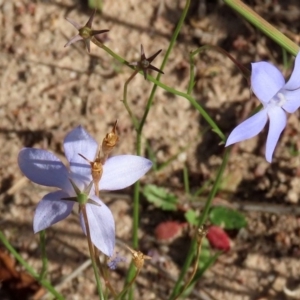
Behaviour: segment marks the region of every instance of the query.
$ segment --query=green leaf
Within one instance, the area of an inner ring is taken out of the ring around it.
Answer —
[[[195,211],[196,210],[189,210],[187,211],[186,211],[184,215],[185,217],[185,218],[189,224],[196,226],[198,225],[199,217]]]
[[[210,219],[213,224],[224,228],[225,229],[239,229],[246,226],[247,222],[245,218],[242,214],[235,210],[230,209],[225,207],[214,207],[210,210],[209,217]]]
[[[164,210],[177,210],[177,206],[178,200],[176,196],[170,193],[168,193],[166,189],[158,187],[155,185],[146,185],[143,190],[143,193],[147,200],[155,205],[155,206],[160,208]]]

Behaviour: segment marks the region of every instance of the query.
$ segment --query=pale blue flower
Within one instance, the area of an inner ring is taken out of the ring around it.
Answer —
[[[80,190],[83,192],[92,181],[90,164],[77,154],[79,153],[83,155],[91,161],[95,158],[98,146],[95,140],[80,126],[70,132],[66,137],[64,141],[64,148],[66,157],[69,163],[68,168],[53,154],[45,150],[30,148],[25,148],[20,151],[18,158],[18,163],[21,170],[25,176],[35,183],[45,186],[58,187],[58,191],[51,192],[44,196],[37,206],[34,217],[33,226],[35,233],[44,229],[64,219],[71,213],[75,201],[61,199],[77,196],[70,181],[70,178]],[[151,161],[142,157],[130,155],[120,155],[108,159],[103,166],[103,174],[99,184],[99,190],[116,190],[126,188],[135,182],[140,178],[150,169],[152,165]],[[88,202],[85,205],[93,244],[101,251],[109,257],[113,254],[115,243],[115,225],[112,213],[109,209],[99,198],[94,195],[94,188],[87,197],[99,204],[99,206]],[[86,232],[82,213],[80,213],[80,221],[83,231]]]
[[[267,138],[265,157],[268,162],[272,161],[273,153],[279,139],[280,135],[285,127],[287,122],[286,112],[293,113],[300,107],[300,54],[299,52],[295,60],[295,66],[290,78],[287,83],[281,73],[276,67],[269,63],[265,62],[252,63],[251,86],[254,93],[262,104],[263,105],[263,109],[236,127],[231,133],[228,138],[225,147],[238,142],[249,139],[257,135],[264,128],[269,118],[269,130]]]

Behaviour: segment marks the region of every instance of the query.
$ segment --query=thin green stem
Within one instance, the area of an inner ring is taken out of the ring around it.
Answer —
[[[136,143],[137,155],[141,155],[142,131],[148,115],[153,102],[154,97],[160,78],[161,74],[159,72],[158,74],[151,92],[141,121],[137,133],[137,138]],[[133,247],[138,249],[138,236],[139,214],[139,203],[140,187],[140,183],[136,182],[134,186],[134,200],[133,217],[134,221],[133,232]],[[167,51],[165,55],[160,69],[163,70],[166,64],[172,49],[173,49],[176,40],[181,28],[189,6],[190,1],[188,0],[185,7],[174,33]],[[134,267],[132,263],[128,273],[127,279],[127,283],[133,275],[134,271]],[[132,299],[132,292],[129,296],[129,299]],[[153,83],[152,77],[148,76],[148,77]]]
[[[90,231],[87,214],[85,204],[81,204],[83,205],[80,205],[80,209],[83,215],[83,217],[85,224],[87,238],[91,261],[92,261],[92,265],[94,272],[95,277],[97,285],[97,290],[99,297],[100,300],[104,300],[100,278],[98,273],[97,266],[95,259],[95,253],[93,248],[93,244],[92,244]]]
[[[287,69],[289,68],[288,59],[287,51],[283,48],[282,49],[283,63],[284,68]]]
[[[255,26],[282,47],[292,54],[296,56],[299,51],[299,46],[292,41],[273,26],[261,17],[249,7],[240,0],[224,0],[225,3],[240,14],[247,20]]]
[[[191,79],[190,79],[187,93],[182,92],[168,86],[164,84],[159,81],[160,75],[159,73],[156,79],[148,74],[147,79],[153,83],[155,83],[150,96],[139,128],[139,132],[143,131],[142,130],[152,104],[153,97],[156,90],[156,86],[158,86],[166,91],[178,96],[182,97],[189,101],[193,107],[197,110],[211,127],[214,132],[220,137],[223,142],[225,141],[225,137],[223,133],[214,121],[209,115],[195,99],[190,95],[193,85],[194,80],[193,69],[194,62],[193,61],[193,57],[203,51],[207,49],[213,49],[222,53],[232,60],[242,72],[247,79],[249,76],[249,70],[241,65],[229,54],[217,46],[208,45],[197,49],[190,53],[191,73]],[[110,49],[98,42],[97,40],[91,39],[94,43],[96,41],[96,44],[121,63],[126,65],[133,69],[133,67],[128,65],[129,63]],[[141,147],[141,137],[137,137],[137,154],[140,155],[139,147]],[[163,69],[164,65],[163,63],[161,69]],[[139,73],[143,75],[141,71]]]
[[[210,185],[211,185],[212,181],[211,180],[207,180],[201,187],[196,190],[192,196],[192,199],[196,198],[197,196],[201,195],[202,192]]]
[[[230,149],[226,148],[223,158],[222,163],[219,169],[213,186],[209,194],[203,210],[199,219],[198,227],[199,227],[204,224],[207,218],[208,213],[211,206],[212,201],[214,198],[218,190],[222,177],[224,171],[227,164],[228,159],[230,151]],[[175,286],[169,299],[173,299],[178,293],[180,289],[181,284],[183,281],[183,279],[189,268],[191,264],[193,258],[193,254],[195,250],[196,244],[196,240],[193,240],[192,242],[185,261],[180,274],[176,282]]]
[[[219,186],[221,182],[223,174],[227,164],[231,148],[230,147],[226,147],[228,148],[225,148],[225,152],[223,156],[222,163],[218,171],[215,182],[209,195],[203,210],[199,219],[198,226],[199,227],[204,224],[207,218],[208,213],[211,206],[212,201],[214,198],[219,188]]]
[[[188,195],[190,194],[189,181],[188,173],[188,169],[186,165],[184,165],[183,170],[183,178],[184,184],[185,194]]]
[[[179,91],[164,84],[154,78],[150,75],[148,73],[147,78],[147,79],[164,90],[173,94],[184,98],[189,101],[194,108],[199,112],[206,121],[212,128],[213,131],[220,137],[222,141],[225,141],[225,136],[214,121],[209,115],[195,99],[190,95],[186,93]],[[92,38],[91,41],[93,42],[104,50],[114,58],[121,63],[125,64],[126,65],[132,69],[135,69],[131,66],[129,66],[129,63],[110,49],[104,45],[103,45],[96,40]],[[137,145],[141,145],[141,137],[137,137]],[[137,154],[139,155],[139,149],[137,146]],[[143,75],[142,71],[137,72],[142,75]]]
[[[190,68],[190,74],[188,86],[187,90],[187,94],[189,95],[191,94],[195,83],[194,78],[195,80],[195,71],[194,56],[192,52],[191,52],[189,56]]]
[[[202,267],[196,274],[194,277],[192,282],[191,285],[194,285],[203,275],[214,263],[223,252],[221,251],[220,251],[216,253],[207,260]]]
[[[157,87],[157,83],[159,83],[161,73],[158,73],[156,80],[151,92],[140,124],[137,134],[137,155],[141,155],[141,149],[142,131],[148,115],[153,102],[154,96],[156,92]],[[160,70],[164,71],[163,70],[167,62],[171,52],[174,46],[179,33],[181,29],[188,10],[190,4],[190,0],[187,0],[185,7],[182,13],[179,21],[177,25],[168,48],[164,57],[163,61],[161,65]],[[134,195],[135,199],[134,203],[139,206],[139,187],[140,187],[139,183],[136,183],[135,188],[137,189]],[[137,242],[137,234],[138,224],[136,228],[134,226],[134,235],[136,236],[132,239]],[[138,244],[133,243],[133,247],[138,248]],[[138,207],[133,211],[138,213]],[[138,215],[137,214],[136,218],[138,223]]]
[[[160,82],[160,75],[159,73],[156,80],[152,76],[148,75],[147,79],[153,83],[154,83],[151,93],[146,106],[145,111],[139,126],[137,133],[136,148],[137,146],[137,155],[141,155],[142,131],[152,104],[157,87],[158,86],[167,91],[173,94],[184,98],[188,100],[194,108],[196,108],[203,117],[212,128],[213,131],[220,137],[222,141],[225,141],[225,137],[224,135],[217,125],[209,115],[195,99],[190,95],[192,87],[192,84],[189,84],[188,93],[184,93],[168,86]],[[139,204],[140,184],[138,181],[134,186],[134,197],[133,220],[133,247],[138,248],[138,238],[137,231],[138,233],[139,215]],[[162,70],[166,64],[170,53],[176,41],[178,35],[182,26],[188,10],[190,4],[190,0],[188,0],[185,7],[174,33],[160,69]],[[114,58],[121,63],[126,65],[133,69],[126,60],[121,57],[115,53],[110,49],[101,43],[96,40],[97,39],[92,38],[92,42],[93,42],[109,54]],[[126,277],[126,283],[130,282],[132,277],[134,273],[134,268],[132,264]],[[124,91],[125,96],[127,92],[127,85]],[[129,294],[129,299],[132,299],[132,293]],[[141,70],[139,73],[143,75]],[[130,288],[129,292],[132,290]]]
[[[163,71],[166,64],[169,58],[171,52],[174,46],[177,39],[179,33],[182,27],[190,5],[190,0],[187,0],[184,8],[178,23],[176,27],[172,37],[168,48],[165,55],[161,66],[159,69]],[[154,96],[156,92],[157,86],[157,84],[155,83],[150,94],[150,96],[147,103],[144,114],[141,121],[139,131],[141,133],[143,129],[143,127],[145,123],[149,112],[153,102]],[[161,75],[159,72],[156,78],[156,81],[159,82]]]
[[[162,83],[157,81],[153,78],[148,75],[148,79],[152,78],[151,79],[151,81],[163,89],[175,95],[180,96],[188,100],[199,112],[206,121],[212,128],[213,131],[220,137],[223,142],[225,141],[225,137],[222,131],[221,130],[209,115],[202,107],[192,96],[188,94],[174,89]]]
[[[33,269],[19,254],[13,247],[6,238],[3,232],[1,230],[0,233],[0,240],[3,244],[8,250],[15,258],[26,270],[30,275],[34,278],[57,299],[60,300],[64,300],[64,297],[58,292],[54,288],[49,281],[42,279],[41,281],[39,274],[36,273]]]
[[[140,181],[137,181],[134,186],[134,193],[133,214],[133,233],[134,231],[133,238],[133,248],[138,248],[138,236],[137,231],[138,233],[139,219],[139,204],[140,186]],[[138,155],[140,155],[139,153]]]
[[[133,201],[134,199],[133,208],[133,248],[138,248],[138,236],[139,216],[139,203],[140,185],[140,181],[137,181],[134,186],[134,190]],[[126,278],[126,285],[123,289],[129,290],[129,299],[133,298],[133,293],[131,288],[133,285],[135,274],[135,266],[132,262],[129,268]],[[123,300],[124,298],[125,293],[122,293]],[[128,283],[132,282],[132,284]],[[136,154],[139,155],[141,154]]]
[[[128,66],[132,69],[134,69],[134,67],[129,65],[129,62],[128,62],[120,56],[114,52],[109,48],[107,47],[99,41],[94,37],[92,37],[91,39],[91,43],[92,42],[100,48],[101,48],[115,59],[120,62],[120,63]]]
[[[110,282],[109,276],[109,272],[107,272],[107,256],[105,256],[105,261],[103,265],[102,263],[101,265],[100,257],[100,253],[99,249],[94,246],[93,248],[95,256],[95,260],[99,271],[103,279],[108,290],[111,292],[112,296],[116,296],[116,293],[113,287]],[[104,268],[103,266],[104,265]]]
[[[138,72],[138,70],[135,70],[132,74],[126,81],[124,85],[123,96],[123,103],[131,119],[133,124],[136,131],[138,131],[139,127],[139,125],[138,121],[132,112],[128,104],[127,99],[127,91],[128,85]]]
[[[46,251],[46,232],[47,231],[43,230],[39,232],[40,238],[40,246],[42,258],[42,269],[40,275],[40,280],[46,279],[45,278],[47,274],[48,266],[48,261]]]
[[[142,133],[147,117],[151,108],[158,84],[160,79],[161,73],[158,73],[155,82],[153,80],[149,80],[155,83],[154,84],[148,100],[146,106],[145,110],[138,129],[136,143],[137,155],[141,155]],[[134,221],[133,232],[133,247],[138,249],[138,237],[139,215],[139,205],[140,185],[139,181],[134,184],[134,200],[133,217]],[[167,62],[171,52],[174,46],[179,33],[181,29],[188,10],[190,4],[190,0],[187,0],[185,6],[170,42],[169,46],[164,57],[160,70],[164,71],[163,70]],[[132,263],[127,276],[127,283],[133,275],[134,269]],[[132,294],[131,292],[128,299],[132,299]],[[146,77],[151,79],[151,76]]]
[[[179,294],[177,294],[173,300],[176,300],[184,293],[191,283],[198,269],[200,258],[201,251],[202,247],[203,238],[206,236],[207,232],[205,230],[205,233],[202,230],[201,234],[202,235],[199,235],[199,231],[200,229],[198,229],[195,235],[195,239],[197,243],[197,248],[195,260],[194,264],[193,269],[187,281]]]
[[[134,276],[131,280],[123,289],[119,294],[119,295],[116,296],[115,299],[116,300],[120,299],[124,294],[125,296],[126,291],[132,286],[136,279],[139,274],[140,270],[137,270]]]

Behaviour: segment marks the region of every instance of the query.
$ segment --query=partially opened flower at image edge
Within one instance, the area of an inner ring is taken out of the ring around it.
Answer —
[[[300,106],[300,53],[298,53],[295,62],[294,69],[289,80],[285,84],[285,79],[279,70],[271,64],[266,62],[262,62],[252,63],[251,83],[251,87],[254,93],[262,104],[263,105],[263,109],[236,127],[231,133],[228,138],[225,147],[235,143],[252,138],[262,131],[269,118],[269,130],[267,138],[265,157],[268,162],[272,161],[273,153],[279,139],[280,135],[285,127],[287,122],[287,118],[286,113],[294,113]]]
[[[75,201],[61,199],[77,196],[70,181],[70,178],[82,192],[91,183],[92,179],[90,165],[78,155],[78,152],[93,162],[95,158],[98,146],[96,141],[80,126],[70,132],[66,137],[64,141],[64,148],[66,157],[69,162],[69,169],[53,154],[45,150],[30,148],[25,148],[20,151],[18,158],[18,163],[20,168],[24,175],[32,181],[40,185],[59,188],[59,190],[46,194],[39,203],[35,212],[33,224],[34,232],[38,232],[64,219],[71,213]],[[131,185],[139,179],[150,169],[152,165],[151,161],[142,157],[131,155],[121,155],[108,158],[103,166],[103,173],[99,185],[99,190],[116,190],[125,188]],[[86,208],[92,242],[98,249],[108,256],[113,254],[115,243],[115,225],[113,215],[107,206],[93,193],[94,189],[92,188],[89,198],[100,205],[86,202]],[[80,211],[80,221],[83,231],[86,232],[82,214]]]

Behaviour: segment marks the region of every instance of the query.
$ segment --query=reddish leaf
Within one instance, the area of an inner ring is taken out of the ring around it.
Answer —
[[[170,242],[181,235],[182,230],[186,223],[180,223],[176,221],[167,221],[160,223],[155,229],[155,236],[159,241]]]
[[[212,247],[221,250],[226,251],[230,250],[230,240],[227,234],[221,227],[217,226],[210,226],[208,230],[207,236],[206,236],[209,242]]]

